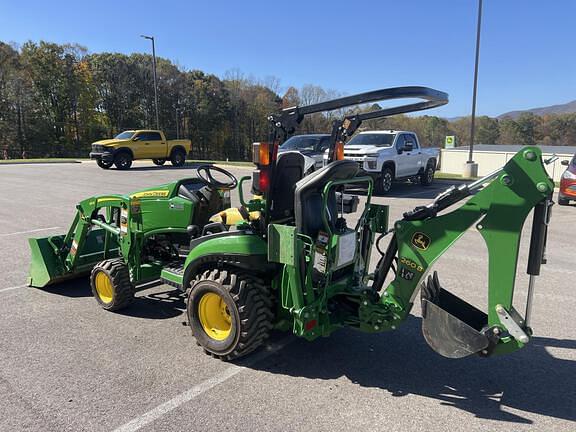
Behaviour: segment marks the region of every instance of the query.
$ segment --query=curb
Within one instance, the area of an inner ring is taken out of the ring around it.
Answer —
[[[0,162],[0,167],[4,165],[18,165],[39,164],[73,164],[82,163],[81,161],[75,160],[72,160],[68,161],[24,161],[4,162]]]

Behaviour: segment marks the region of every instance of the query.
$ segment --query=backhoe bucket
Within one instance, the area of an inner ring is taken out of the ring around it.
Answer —
[[[460,358],[478,353],[488,348],[490,341],[483,331],[487,326],[488,318],[486,314],[441,287],[435,271],[433,276],[429,276],[427,283],[422,288],[421,294],[422,306],[422,331],[425,339],[431,348],[443,356],[450,358]]]
[[[60,255],[57,251],[61,249],[66,235],[59,235],[41,238],[28,238],[31,251],[31,262],[29,272],[28,285],[31,286],[41,288],[51,284],[82,276],[90,272],[93,266],[104,259],[111,258],[118,256],[118,250],[116,246],[106,254],[104,253],[105,237],[105,232],[101,229],[93,229],[88,234],[82,246],[82,249],[77,251],[76,263],[71,271],[65,266],[66,254]]]

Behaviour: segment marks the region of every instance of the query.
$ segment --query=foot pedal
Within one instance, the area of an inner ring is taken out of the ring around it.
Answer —
[[[487,328],[488,318],[486,314],[458,297],[443,289],[439,282],[437,273],[435,271],[433,276],[429,276],[426,285],[423,285],[421,292],[422,310],[422,329],[423,335],[430,347],[443,356],[450,358],[460,358],[478,353],[485,354],[492,342],[484,332]]]

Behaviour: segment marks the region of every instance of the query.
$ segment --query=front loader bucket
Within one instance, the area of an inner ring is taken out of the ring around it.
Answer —
[[[490,344],[490,340],[483,332],[487,326],[488,318],[486,314],[441,287],[436,271],[433,276],[429,276],[427,283],[422,289],[421,295],[422,303],[422,331],[425,339],[431,348],[443,356],[450,358],[460,358],[485,351]]]
[[[60,255],[57,251],[62,248],[65,237],[65,235],[59,235],[42,238],[28,238],[31,251],[31,260],[29,272],[28,285],[31,286],[41,288],[51,284],[82,276],[90,272],[93,266],[104,259],[118,257],[118,249],[117,244],[105,254],[105,231],[101,229],[92,229],[87,235],[81,249],[77,251],[76,263],[73,269],[69,270],[65,265],[66,254]]]
[[[41,288],[46,286],[59,280],[65,276],[65,268],[61,260],[57,255],[51,242],[55,245],[61,245],[65,236],[63,235],[41,238],[28,238],[31,251],[31,259],[29,273],[28,285]]]

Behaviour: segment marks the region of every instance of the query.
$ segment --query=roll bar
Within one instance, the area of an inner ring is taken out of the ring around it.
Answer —
[[[304,106],[295,106],[284,109],[277,113],[269,115],[268,119],[276,130],[280,130],[283,134],[285,139],[289,134],[293,133],[295,129],[302,121],[306,115],[322,112],[326,112],[367,103],[396,99],[419,98],[421,102],[413,103],[345,117],[341,122],[352,119],[356,122],[371,119],[412,112],[438,107],[448,103],[448,94],[431,88],[419,86],[405,86],[376,90]]]

